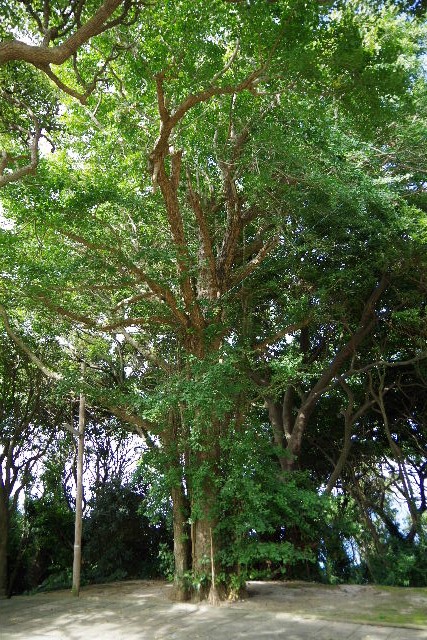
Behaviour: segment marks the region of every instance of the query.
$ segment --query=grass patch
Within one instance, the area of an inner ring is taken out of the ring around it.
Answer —
[[[313,616],[334,621],[347,621],[357,623],[366,623],[379,626],[386,625],[405,627],[427,627],[427,588],[387,587],[369,585],[365,586],[341,585],[336,586],[308,584],[300,584],[294,586],[301,589],[301,601],[295,597],[287,603],[290,609],[303,613],[302,607],[306,605],[307,596],[310,600],[310,612]]]
[[[360,602],[356,599],[351,608],[347,605],[340,606],[337,602],[337,608],[335,612],[318,612],[322,618],[329,618],[346,620],[361,623],[365,622],[378,625],[387,625],[423,627],[427,627],[427,595],[424,590],[423,595],[426,595],[426,603],[417,603],[411,602],[411,594],[406,593],[404,599],[401,594],[392,594],[397,597],[387,598],[387,602],[383,602],[376,600],[372,603]]]

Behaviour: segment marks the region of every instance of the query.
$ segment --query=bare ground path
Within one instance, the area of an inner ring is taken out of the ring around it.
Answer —
[[[77,601],[66,591],[17,597],[7,601],[0,601],[0,640],[158,640],[162,639],[191,640],[229,640],[243,638],[250,640],[408,640],[427,640],[427,589],[379,589],[375,587],[344,586],[332,587],[303,583],[250,582],[248,586],[249,596],[245,600],[215,608],[204,604],[174,603],[169,600],[170,587],[163,582],[151,581],[133,581],[85,587]]]

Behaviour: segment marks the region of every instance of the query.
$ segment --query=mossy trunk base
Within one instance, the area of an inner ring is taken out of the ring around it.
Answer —
[[[185,602],[191,600],[191,593],[186,580],[183,578],[179,578],[175,577],[171,592],[170,593],[169,599],[174,602]]]

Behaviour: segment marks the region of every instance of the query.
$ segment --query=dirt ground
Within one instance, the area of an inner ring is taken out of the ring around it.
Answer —
[[[307,614],[323,619],[375,623],[411,627],[427,627],[427,589],[386,588],[373,586],[351,585],[333,586],[302,582],[248,582],[249,601],[252,607],[267,606],[272,610],[285,608],[288,613]]]
[[[67,590],[0,600],[0,640],[152,640],[163,639],[196,640],[231,640],[238,637],[247,640],[375,640],[427,640],[427,589],[378,588],[371,586],[344,585],[335,587],[296,582],[248,582],[248,596],[237,603],[227,603],[215,608],[206,604],[174,603],[170,600],[171,586],[161,581],[130,581],[82,588],[80,599],[73,598]]]

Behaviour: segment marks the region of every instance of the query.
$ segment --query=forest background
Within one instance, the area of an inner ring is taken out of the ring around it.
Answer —
[[[249,577],[291,577],[418,586],[427,584],[426,461],[426,136],[425,7],[423,2],[239,0],[184,1],[92,0],[0,0],[0,200],[2,208],[0,290],[1,341],[0,450],[0,593],[68,584],[72,564],[75,458],[80,394],[86,399],[86,488],[82,577],[88,581],[165,573],[174,580],[176,598],[237,597]]]

